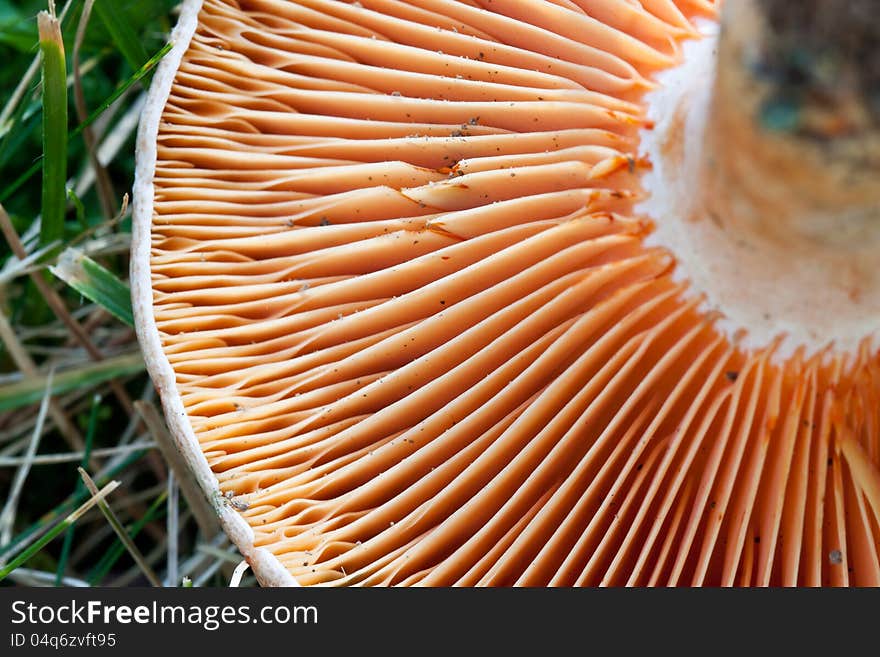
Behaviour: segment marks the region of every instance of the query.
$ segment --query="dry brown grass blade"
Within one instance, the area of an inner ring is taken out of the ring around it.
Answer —
[[[91,126],[86,126],[82,133],[91,166],[94,170],[98,197],[105,218],[109,220],[115,215],[114,189],[109,174],[98,158],[97,151],[98,144]],[[81,46],[95,0],[86,0],[78,23],[73,52],[74,105],[78,121],[84,124],[89,114],[83,90],[79,60]]]
[[[155,406],[145,401],[136,401],[134,404],[137,411],[144,420],[150,432],[154,438],[168,466],[175,476],[179,487],[205,540],[209,540],[221,531],[215,510],[213,510],[175,444],[173,439],[168,431],[162,418]]]
[[[103,356],[82,327],[71,315],[57,291],[49,285],[39,272],[30,272],[30,277],[49,307],[70,331],[72,335],[93,360],[103,360]],[[4,208],[0,204],[0,227],[14,255],[21,260],[27,257],[27,253]],[[111,382],[111,389],[127,413],[133,413],[132,401],[122,386],[117,382]]]
[[[28,353],[21,344],[15,332],[4,313],[0,313],[0,337],[17,368],[27,377],[35,378],[39,376],[38,368]],[[80,433],[65,412],[63,408],[55,399],[49,401],[49,414],[65,441],[72,449],[82,451],[84,447],[84,441]],[[95,468],[96,462],[90,462],[91,466]]]
[[[161,587],[162,583],[156,574],[149,565],[138,548],[133,542],[121,523],[115,514],[103,499],[98,501],[98,505],[107,520],[113,528],[118,537],[137,564],[146,578],[148,579],[153,586]],[[94,482],[85,470],[79,467],[78,470],[88,490],[93,496],[98,494],[98,489]]]
[[[57,291],[49,285],[39,272],[31,272],[29,276],[50,308],[69,330],[78,343],[83,347],[91,359],[97,361],[103,360],[104,356],[91,340],[88,334],[79,323],[70,313]],[[14,255],[21,260],[27,257],[27,253],[4,208],[0,203],[0,227]],[[110,389],[128,415],[134,415],[133,402],[123,386],[117,381],[113,380],[109,382]],[[148,454],[148,463],[156,476],[162,478],[164,473],[161,461]],[[78,449],[82,449],[82,442],[74,446]]]

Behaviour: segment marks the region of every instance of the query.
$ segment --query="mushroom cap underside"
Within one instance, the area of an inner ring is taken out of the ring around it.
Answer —
[[[854,353],[800,351],[778,358],[775,343],[746,350],[718,327],[676,268],[675,254],[643,243],[653,223],[633,214],[647,162],[638,157],[639,132],[647,128],[643,98],[655,73],[679,63],[681,41],[697,36],[692,21],[716,13],[709,0],[360,0],[186,0],[172,51],[156,75],[139,135],[132,282],[139,336],[174,435],[206,491],[213,495],[226,528],[265,584],[395,585],[880,585],[880,356],[868,340]]]

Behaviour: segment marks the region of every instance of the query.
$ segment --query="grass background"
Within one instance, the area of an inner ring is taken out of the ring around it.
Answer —
[[[47,0],[0,0],[0,219],[5,239],[0,247],[0,576],[0,585],[92,586],[163,585],[227,585],[240,556],[229,544],[185,470],[170,459],[167,432],[131,326],[128,280],[131,215],[127,200],[134,179],[134,135],[152,68],[167,50],[166,40],[175,20],[175,0],[59,0],[55,10],[61,25],[63,56],[58,42],[43,38],[42,56],[37,14],[48,9]],[[94,505],[72,523],[63,519],[92,496],[77,468],[81,466],[100,487],[118,481],[118,487],[106,494],[106,505]],[[60,72],[53,83],[51,66]]]

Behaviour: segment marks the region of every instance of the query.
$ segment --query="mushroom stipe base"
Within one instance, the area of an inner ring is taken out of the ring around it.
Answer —
[[[653,164],[642,180],[648,197],[635,211],[654,220],[657,227],[646,243],[670,249],[678,259],[677,276],[691,283],[693,293],[705,295],[704,311],[720,313],[718,326],[746,349],[760,349],[779,341],[775,357],[781,360],[790,359],[799,348],[810,353],[857,353],[863,344],[876,345],[880,313],[880,280],[875,265],[880,244],[880,216],[861,219],[846,216],[845,209],[832,216],[821,210],[819,215],[800,217],[800,232],[788,228],[778,237],[766,224],[781,221],[779,212],[749,209],[710,196],[714,184],[705,164],[710,157],[747,159],[750,155],[731,143],[716,156],[707,151],[718,45],[718,24],[703,22],[704,37],[684,44],[682,65],[658,75],[659,87],[645,98],[652,127],[641,134],[640,154]],[[744,224],[736,212],[747,215],[761,211],[755,225]],[[731,181],[718,180],[718,185],[732,185]],[[767,180],[752,185],[767,187]]]

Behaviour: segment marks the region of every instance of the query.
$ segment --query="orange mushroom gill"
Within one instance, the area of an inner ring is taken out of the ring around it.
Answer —
[[[401,585],[880,585],[880,354],[868,335],[851,348],[794,344],[780,333],[743,341],[704,286],[690,287],[690,262],[661,238],[681,208],[653,205],[660,166],[650,146],[655,77],[678,66],[719,10],[708,0],[294,0],[185,0],[172,52],[157,73],[139,134],[132,281],[138,333],[172,431],[233,539],[264,584]]]

